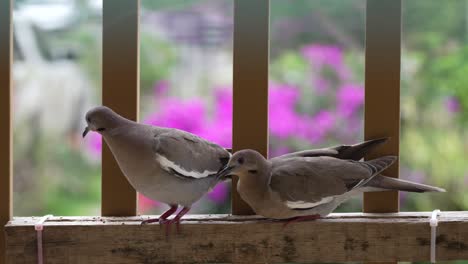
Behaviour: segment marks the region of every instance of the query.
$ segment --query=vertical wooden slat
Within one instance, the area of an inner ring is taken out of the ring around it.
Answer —
[[[103,87],[103,104],[111,108],[125,117],[134,120],[138,120],[139,100],[139,35],[138,31],[139,19],[139,0],[104,0],[103,7]],[[122,173],[114,159],[107,145],[103,144],[102,171],[102,215],[107,216],[114,216],[135,215],[137,212],[137,199],[136,192],[128,182]]]
[[[367,0],[366,23],[365,95],[365,139],[384,137],[392,137],[388,142],[371,155],[366,156],[366,160],[385,155],[399,155],[400,108],[400,68],[401,46],[401,0]],[[378,213],[383,212],[397,212],[399,208],[398,191],[391,192],[369,193],[364,194],[364,212]],[[399,163],[397,162],[383,173],[388,176],[399,177]]]
[[[233,81],[233,150],[235,151],[247,148],[254,149],[267,156],[268,148],[268,75],[269,53],[269,1],[263,0],[258,1],[246,0],[234,0],[234,40]],[[239,215],[251,214],[253,213],[249,206],[242,200],[236,190],[237,180],[233,180],[232,201],[232,213]]]
[[[0,264],[5,262],[5,238],[3,234],[3,226],[9,221],[12,216],[12,129],[12,81],[11,76],[12,54],[12,11],[11,13],[12,4],[12,0],[2,0],[0,3],[0,125],[0,201],[0,225],[2,231],[0,235]]]

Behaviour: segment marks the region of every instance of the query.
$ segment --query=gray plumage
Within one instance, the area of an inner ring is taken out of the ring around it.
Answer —
[[[141,124],[129,120],[122,117],[106,107],[97,107],[87,112],[86,119],[88,126],[83,135],[84,137],[89,129],[100,133],[112,152],[120,168],[132,186],[146,197],[174,206],[181,205],[188,208],[212,188],[220,180],[215,176],[228,162],[230,153],[221,147],[190,133],[175,129],[165,128]]]
[[[267,160],[258,152],[251,150],[245,150],[234,153],[227,167],[222,174],[229,174],[239,176],[237,189],[241,196],[254,210],[258,214],[269,218],[282,219],[304,216],[315,215],[326,216],[334,210],[343,202],[355,195],[369,191],[401,190],[414,192],[437,191],[444,191],[443,189],[387,177],[380,174],[396,160],[396,156],[386,156],[368,161],[359,161],[348,159],[341,159],[330,155],[314,156],[296,154],[286,155]],[[362,154],[353,157],[358,160]],[[325,154],[331,154],[326,150]]]
[[[361,159],[373,149],[382,144],[388,141],[388,138],[380,138],[366,141],[352,145],[341,145],[327,148],[307,150],[290,153],[282,155],[278,157],[273,158],[272,160],[279,159],[283,159],[291,157],[315,157],[326,156],[333,157],[341,159],[348,159],[357,161]]]
[[[340,145],[327,148],[315,149],[301,151],[285,154],[271,159],[272,161],[284,159],[294,157],[319,157],[324,156],[333,157],[341,159],[360,160],[365,156],[363,155],[370,153],[373,149],[382,144],[388,141],[389,138],[380,138],[378,139],[374,139],[362,142],[352,145]],[[224,175],[223,179],[231,177],[229,175]]]

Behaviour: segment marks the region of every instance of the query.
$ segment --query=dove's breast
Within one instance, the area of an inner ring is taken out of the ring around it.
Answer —
[[[216,182],[215,176],[211,176],[200,179],[184,179],[176,176],[168,172],[162,168],[152,147],[153,142],[152,137],[144,138],[137,138],[128,134],[124,137],[115,134],[112,138],[105,138],[120,168],[133,188],[148,198],[169,204],[176,204],[186,206],[190,206],[204,195]]]

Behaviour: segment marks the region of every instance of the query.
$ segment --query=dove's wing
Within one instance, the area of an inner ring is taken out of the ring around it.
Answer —
[[[331,157],[307,157],[305,158],[293,158],[285,159],[273,163],[270,185],[272,191],[276,192],[282,201],[291,209],[308,209],[324,203],[330,202],[335,197],[343,194],[354,188],[361,186],[376,175],[393,163],[396,157],[384,157],[367,162],[360,162],[349,160],[343,160]]]
[[[188,178],[204,178],[217,173],[228,163],[231,154],[223,148],[215,144],[190,133],[184,131],[173,129],[168,129],[156,134],[154,138],[154,150],[156,153],[156,158],[159,162],[162,168],[175,175]]]
[[[341,159],[359,160],[363,158],[365,154],[366,154],[376,147],[386,142],[389,138],[382,138],[378,139],[370,140],[356,144],[352,145],[341,145],[333,147],[320,149],[316,149],[301,151],[287,154],[271,159],[275,160],[296,157],[315,157],[326,156],[333,157]]]

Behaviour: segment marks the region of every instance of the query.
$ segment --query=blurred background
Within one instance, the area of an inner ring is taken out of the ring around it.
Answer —
[[[100,211],[100,137],[92,132],[86,140],[81,139],[85,111],[101,102],[102,0],[16,0],[14,10],[14,215],[98,215]],[[270,80],[270,157],[292,151],[362,141],[363,134],[365,0],[271,0],[271,45]],[[402,211],[441,210],[468,210],[468,88],[468,0],[403,0],[401,96],[401,178],[444,187],[449,192],[442,194],[400,194]],[[142,0],[141,21],[141,101],[140,122],[178,128],[192,132],[227,147],[231,147],[233,0]],[[226,213],[230,211],[230,183],[222,183],[196,204],[191,213]],[[141,214],[155,214],[165,210],[166,206],[139,196],[139,210]],[[338,211],[361,211],[360,197],[340,207]]]

